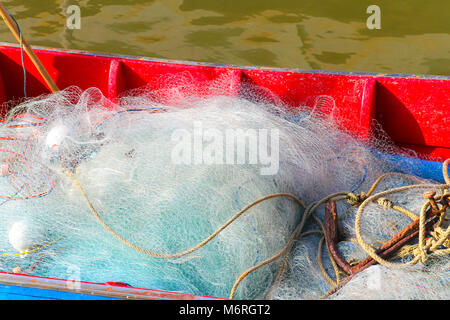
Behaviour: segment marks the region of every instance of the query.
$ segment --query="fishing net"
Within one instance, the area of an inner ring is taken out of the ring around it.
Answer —
[[[447,208],[448,204],[447,186],[413,176],[395,173],[387,173],[380,177],[367,194],[362,193],[356,197],[352,192],[338,202],[335,209],[337,238],[333,240],[340,259],[347,263],[347,267],[336,266],[339,258],[326,249],[327,233],[331,233],[329,228],[324,228],[322,221],[327,221],[325,217],[313,219],[305,229],[304,236],[299,237],[294,246],[282,275],[270,290],[266,298],[275,299],[450,299],[450,294],[448,284],[450,267],[449,250],[449,228]],[[318,214],[327,210],[323,204],[317,207]],[[423,222],[423,237],[417,229],[421,227],[418,221]],[[430,195],[434,196],[433,203],[436,209],[427,200]],[[371,262],[363,268],[363,261]],[[436,196],[434,189],[442,194]],[[333,198],[339,201],[339,194]],[[389,254],[389,248],[394,248]],[[419,247],[423,243],[423,250]],[[381,264],[374,264],[375,260]],[[383,256],[385,250],[387,255]]]
[[[209,83],[202,86],[172,86],[165,84],[169,89],[159,91],[143,89],[127,93],[114,103],[105,98],[98,89],[81,90],[75,87],[27,101],[12,109],[0,127],[2,143],[0,165],[1,214],[0,233],[0,270],[20,272],[47,277],[66,278],[74,266],[79,272],[79,280],[96,282],[121,281],[131,286],[221,297],[254,298],[289,299],[319,298],[339,283],[331,279],[335,264],[323,240],[324,196],[344,191],[346,200],[338,202],[340,240],[338,247],[347,260],[362,260],[368,255],[354,239],[360,230],[369,244],[386,242],[411,222],[411,218],[389,207],[381,207],[375,202],[366,206],[362,220],[356,225],[358,206],[366,199],[356,196],[368,190],[379,176],[393,170],[393,164],[379,157],[380,146],[391,151],[393,147],[386,143],[376,146],[362,142],[340,128],[326,111],[332,101],[331,97],[314,97],[314,106],[289,108],[272,96],[263,96],[251,87],[241,90],[239,96],[227,96],[221,87]],[[404,297],[420,298],[432,292],[441,297],[445,296],[445,255],[441,255],[433,273],[420,270],[391,272],[389,268],[374,265],[357,274],[330,298],[353,298],[355,292],[362,291],[370,272],[374,267],[384,280],[392,275],[413,284],[405,292]],[[417,177],[391,175],[379,182],[372,193],[418,183],[431,183]],[[393,196],[393,201],[413,212],[419,212],[424,201],[419,190],[414,189]],[[377,289],[368,298],[383,296],[383,289]],[[413,248],[398,259],[406,259],[415,253]],[[404,168],[414,173],[414,165],[405,162]],[[308,204],[319,204],[312,210]]]

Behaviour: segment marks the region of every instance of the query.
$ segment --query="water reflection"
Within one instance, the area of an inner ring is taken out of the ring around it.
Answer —
[[[450,1],[435,1],[424,5],[422,1],[408,1],[409,7],[399,2],[378,1],[382,11],[382,30],[367,30],[365,9],[371,1],[334,0],[314,1],[283,0],[273,1],[263,0],[241,1],[179,0],[147,1],[85,0],[76,2],[81,8],[81,30],[70,30],[65,27],[66,20],[65,9],[74,2],[69,0],[39,1],[14,1],[4,2],[18,20],[28,40],[35,45],[104,52],[231,64],[258,65],[312,69],[450,75],[450,24],[446,15],[450,8]],[[16,42],[5,26],[0,24],[1,41]]]

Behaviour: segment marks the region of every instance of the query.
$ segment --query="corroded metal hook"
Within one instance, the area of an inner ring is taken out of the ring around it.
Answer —
[[[328,292],[327,296],[332,294],[335,292],[352,278],[356,274],[377,263],[370,255],[356,265],[352,266],[342,257],[338,250],[337,245],[339,241],[338,222],[338,216],[336,208],[336,203],[333,199],[326,203],[325,210],[325,225],[327,244],[330,253],[336,262],[348,276],[341,281],[340,285]],[[379,248],[376,252],[380,257],[385,258],[389,257],[398,250],[419,234],[419,219],[416,219]],[[438,221],[438,215],[441,210],[436,210],[432,208],[429,208],[426,213],[426,219],[429,220],[426,224],[426,228],[429,229]]]

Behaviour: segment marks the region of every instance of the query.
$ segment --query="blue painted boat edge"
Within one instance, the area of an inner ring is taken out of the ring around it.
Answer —
[[[377,153],[377,156],[382,160],[386,162],[391,164],[394,168],[394,170],[398,172],[417,176],[425,179],[434,180],[441,183],[445,183],[443,175],[443,164],[439,162],[417,159],[419,158],[410,158],[401,156],[391,155],[383,153]]]
[[[220,300],[227,300],[223,298],[207,296],[194,295],[185,293],[133,287],[128,286],[116,285],[109,283],[100,283],[81,281],[76,281],[28,275],[8,273],[0,271],[0,300],[18,300],[20,296],[34,298],[72,300],[102,300],[112,298],[119,300]],[[38,290],[42,290],[43,295],[41,298]]]
[[[124,300],[119,298],[84,294],[64,291],[43,289],[39,288],[35,288],[20,286],[16,286],[0,284],[0,300]]]

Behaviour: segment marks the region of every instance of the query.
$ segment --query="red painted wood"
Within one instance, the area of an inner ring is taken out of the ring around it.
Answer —
[[[113,102],[122,94],[137,88],[146,87],[163,103],[176,103],[183,96],[193,94],[204,96],[221,94],[226,95],[244,95],[252,94],[258,98],[277,103],[282,103],[291,108],[306,106],[319,112],[330,115],[343,127],[365,139],[372,138],[372,124],[375,119],[394,142],[431,156],[445,158],[449,157],[450,141],[447,137],[450,132],[450,118],[448,114],[450,107],[450,79],[438,79],[366,75],[297,72],[286,69],[249,68],[226,66],[217,66],[200,63],[160,61],[142,58],[135,58],[68,51],[39,49],[35,52],[61,89],[75,84],[83,89],[96,86]],[[0,82],[0,102],[23,98],[23,74],[19,47],[3,45],[0,48],[0,74],[4,81],[3,90]],[[25,65],[27,69],[27,92],[30,97],[50,92],[30,60],[25,56]]]
[[[97,87],[107,96],[109,70],[111,59],[95,59],[91,56],[68,53],[61,54],[60,52],[41,50],[35,50],[36,54],[43,64],[60,89],[64,89],[72,85],[78,85],[81,89],[86,89],[90,87]],[[5,82],[5,89],[8,100],[14,100],[23,97],[23,72],[19,48],[0,46],[0,59],[1,73],[3,77],[7,77],[9,81]],[[24,57],[24,62],[27,72],[27,93],[29,97],[33,97],[50,92],[40,74],[26,55]]]
[[[360,124],[359,122],[360,130],[360,136],[365,139],[370,139],[372,136],[372,129],[373,121],[375,114],[375,108],[376,86],[377,83],[375,79],[368,79],[364,87],[361,100],[360,117]]]
[[[402,143],[396,143],[398,146],[413,150],[418,153],[418,157],[420,157],[420,155],[426,155],[432,158],[439,160],[447,159],[450,158],[450,148],[438,147],[429,146],[423,145],[410,144]]]
[[[333,118],[345,128],[353,132],[357,133],[362,137],[368,137],[370,120],[367,117],[371,115],[374,85],[373,80],[367,77],[317,74],[296,73],[292,72],[280,72],[276,71],[270,72],[263,70],[258,71],[250,70],[245,72],[246,77],[249,84],[258,86],[266,89],[273,95],[288,105],[293,107],[298,106],[308,106],[312,108],[316,105],[318,111],[323,112],[328,114],[332,114]],[[322,103],[317,102],[317,97],[322,96]],[[332,97],[334,101],[327,101],[327,96]]]
[[[376,109],[376,119],[392,139],[397,143],[410,144],[421,146],[446,148],[450,147],[450,139],[448,139],[450,132],[450,80],[443,80],[429,79],[425,81],[421,79],[400,79],[382,78],[377,80]]]
[[[236,95],[240,79],[240,71],[226,68],[176,64],[124,59],[123,61],[122,73],[124,86],[121,92],[143,87],[151,90],[162,102],[175,104],[181,97],[187,95],[208,96],[213,95]]]
[[[113,103],[117,103],[117,99],[119,95],[119,93],[123,91],[124,87],[124,82],[122,70],[123,66],[122,62],[118,60],[112,60],[109,67],[108,84],[108,91],[107,98],[113,102]]]
[[[450,99],[449,95],[450,89],[450,80],[427,79],[425,82],[421,79],[398,79],[382,78],[377,80],[376,109],[376,119],[389,136],[395,143],[442,160],[450,157],[450,141],[448,137],[450,133]]]

